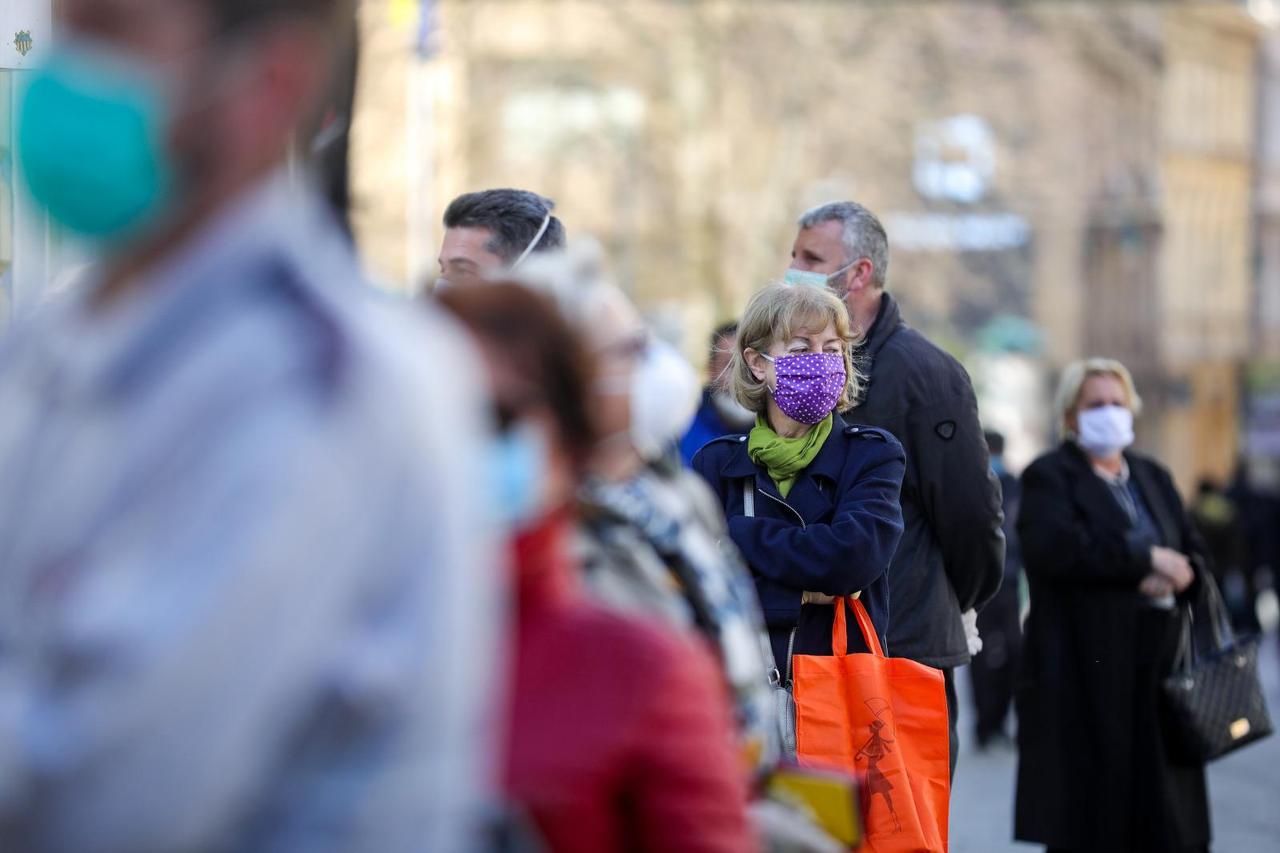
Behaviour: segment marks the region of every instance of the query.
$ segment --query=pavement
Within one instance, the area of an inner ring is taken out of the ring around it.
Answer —
[[[950,841],[950,853],[1023,853],[1044,848],[1012,841],[1016,754],[1012,747],[978,752],[969,738],[972,715],[968,672],[958,673],[958,683],[961,693],[961,751],[952,795]],[[1212,849],[1218,853],[1277,853],[1280,849],[1280,734],[1273,735],[1209,765],[1208,776],[1214,839]],[[1274,630],[1263,640],[1260,666],[1272,719],[1280,726],[1280,643]]]

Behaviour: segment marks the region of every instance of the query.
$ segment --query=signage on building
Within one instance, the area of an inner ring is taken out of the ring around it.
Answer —
[[[913,177],[916,189],[924,197],[931,200],[971,204],[981,200],[987,193],[995,171],[996,155],[995,138],[987,121],[975,115],[965,114],[923,124],[917,128]]]
[[[52,33],[51,10],[51,0],[0,0],[0,69],[17,70],[29,68],[38,63],[49,46]]]
[[[976,115],[964,114],[921,124],[917,129],[912,183],[926,201],[968,207],[984,200],[989,193],[995,176],[997,157],[996,136],[986,120]],[[1014,249],[1027,245],[1031,234],[1030,226],[1023,217],[1012,212],[891,212],[886,215],[885,223],[891,242],[895,247],[911,251],[989,252]]]

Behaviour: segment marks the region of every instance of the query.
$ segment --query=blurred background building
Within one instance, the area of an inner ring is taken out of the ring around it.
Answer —
[[[912,322],[963,359],[975,375],[988,420],[1011,436],[1010,458],[1023,461],[1052,439],[1045,407],[1053,375],[1065,362],[1088,353],[1120,357],[1134,369],[1148,405],[1139,440],[1170,463],[1185,489],[1201,474],[1227,479],[1253,427],[1267,427],[1248,394],[1272,394],[1280,412],[1280,271],[1280,51],[1272,27],[1275,3],[912,2],[597,0],[364,0],[362,77],[355,135],[356,231],[376,270],[407,286],[432,276],[443,205],[463,190],[514,184],[553,196],[571,233],[594,233],[611,249],[619,279],[665,331],[695,351],[713,322],[736,314],[751,291],[784,272],[797,213],[820,201],[853,197],[883,215],[892,242],[889,284]]]
[[[552,195],[571,234],[596,234],[611,251],[618,278],[663,331],[698,357],[706,330],[740,310],[750,292],[785,271],[796,216],[811,204],[852,197],[882,214],[892,240],[889,284],[911,321],[963,360],[975,377],[987,421],[1010,436],[1008,456],[1017,465],[1052,440],[1046,402],[1058,368],[1085,354],[1115,355],[1133,367],[1148,405],[1139,441],[1171,464],[1185,490],[1202,474],[1226,480],[1243,454],[1280,491],[1280,45],[1278,0],[1175,2],[861,2],[849,0],[361,0],[360,78],[350,151],[354,231],[372,270],[393,288],[409,289],[434,276],[442,209],[457,193],[510,184]],[[33,303],[78,255],[25,202],[12,160],[13,105],[24,71],[48,44],[50,0],[0,3],[0,319]]]

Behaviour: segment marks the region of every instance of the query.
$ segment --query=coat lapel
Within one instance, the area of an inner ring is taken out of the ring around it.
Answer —
[[[1172,511],[1149,466],[1139,460],[1126,455],[1131,477],[1135,483],[1145,503],[1161,532],[1164,544],[1169,547],[1178,548],[1182,546],[1178,533],[1179,529],[1173,517]]]
[[[1129,527],[1128,516],[1107,485],[1094,471],[1092,465],[1084,451],[1072,442],[1063,442],[1068,456],[1077,470],[1075,486],[1077,503],[1092,520],[1096,524],[1103,527],[1112,527],[1123,529]]]

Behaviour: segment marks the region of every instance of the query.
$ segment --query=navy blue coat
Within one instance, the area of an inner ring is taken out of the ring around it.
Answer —
[[[868,427],[842,425],[839,420],[811,465],[800,474],[785,501],[765,469],[749,459],[746,436],[726,436],[708,443],[695,455],[692,467],[710,483],[725,510],[730,535],[751,568],[775,652],[775,658],[782,664],[790,629],[797,627],[795,654],[831,654],[832,606],[806,604],[802,618],[801,600],[804,590],[842,597],[862,590],[862,600],[884,643],[890,619],[888,569],[904,527],[899,498],[906,464],[903,448],[889,432]],[[755,518],[744,515],[744,485],[750,477],[755,483]],[[865,648],[858,637],[850,636],[850,649]]]

